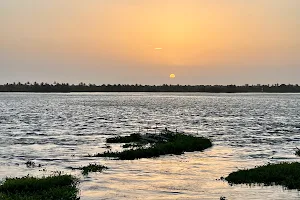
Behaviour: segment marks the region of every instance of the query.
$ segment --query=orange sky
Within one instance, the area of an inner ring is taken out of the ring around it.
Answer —
[[[221,1],[215,0],[168,0],[162,1],[154,0],[150,1],[142,0],[119,0],[103,1],[89,0],[85,1],[75,0],[58,1],[32,0],[23,1],[15,0],[2,0],[0,4],[0,58],[0,68],[2,72],[0,78],[1,82],[22,81],[60,81],[76,83],[81,81],[99,84],[104,83],[131,83],[154,84],[170,83],[175,84],[216,84],[275,83],[279,82],[299,84],[300,80],[295,74],[300,72],[300,11],[300,0],[254,0],[250,1],[234,0]],[[175,73],[177,78],[170,80],[169,73]]]

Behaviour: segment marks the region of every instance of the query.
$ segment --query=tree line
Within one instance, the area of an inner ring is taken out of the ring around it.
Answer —
[[[251,92],[286,93],[296,93],[300,92],[300,86],[297,84],[294,85],[290,84],[284,84],[262,85],[259,84],[255,85],[214,85],[169,85],[165,84],[161,85],[144,85],[136,84],[132,85],[128,84],[106,84],[100,85],[80,83],[79,84],[57,83],[55,82],[51,84],[45,83],[36,83],[38,82],[30,83],[31,82],[23,83],[9,83],[0,85],[0,92],[39,92],[52,93],[50,92],[58,93],[81,92],[198,92],[221,93],[244,93]]]

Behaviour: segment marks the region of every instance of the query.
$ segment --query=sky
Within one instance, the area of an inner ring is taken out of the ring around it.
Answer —
[[[193,85],[202,84],[264,84],[285,83],[300,84],[300,0],[186,0],[48,0],[0,0],[0,84],[8,82],[55,82],[106,84],[189,84]],[[172,73],[177,76],[172,79],[168,76]]]

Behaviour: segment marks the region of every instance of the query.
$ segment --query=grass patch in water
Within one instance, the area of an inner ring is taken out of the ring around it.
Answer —
[[[300,163],[296,162],[291,163],[285,162],[284,163],[274,164],[269,164],[262,166],[256,167],[252,169],[239,170],[235,172],[229,174],[229,176],[225,178],[229,183],[236,184],[253,184],[276,185],[281,185],[289,189],[296,189],[300,190]]]
[[[205,138],[201,137],[197,137],[190,135],[181,133],[177,133],[169,131],[165,131],[158,135],[154,134],[139,135],[137,138],[135,135],[135,144],[150,144],[150,146],[145,146],[139,147],[135,149],[130,149],[119,152],[115,152],[107,151],[103,153],[99,153],[92,156],[95,157],[115,157],[121,160],[132,160],[136,159],[145,158],[158,157],[162,155],[173,154],[179,155],[185,152],[201,151],[212,146],[210,139]],[[131,143],[134,141],[128,138],[124,140]],[[118,141],[124,141],[119,135]],[[116,141],[115,139],[112,141]]]
[[[79,200],[78,194],[78,190],[77,186],[79,182],[77,178],[70,175],[62,175],[54,175],[52,176],[39,178],[27,176],[20,178],[6,178],[5,182],[0,186],[0,200],[39,200],[43,199],[52,200]]]
[[[82,170],[82,174],[84,175],[88,175],[89,172],[101,172],[106,169],[107,169],[109,168],[103,165],[94,164],[90,164],[87,166],[81,167],[78,169]]]
[[[139,142],[141,141],[141,134],[135,133],[136,134],[131,134],[128,136],[119,136],[111,138],[106,139],[106,142],[109,143],[124,143]]]
[[[43,166],[40,164],[37,165],[35,162],[28,160],[30,161],[28,161],[25,163],[26,167],[30,168],[41,167]]]
[[[124,148],[131,148],[142,147],[143,145],[144,144],[131,143],[127,143],[121,146]]]

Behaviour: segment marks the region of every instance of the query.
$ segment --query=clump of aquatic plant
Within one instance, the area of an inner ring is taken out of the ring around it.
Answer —
[[[281,185],[289,189],[300,189],[300,163],[296,162],[290,163],[285,162],[277,164],[269,164],[262,166],[256,167],[252,169],[239,170],[230,174],[225,178],[229,183],[236,184],[253,184],[276,185]]]
[[[141,140],[141,134],[137,133],[133,133],[135,134],[131,134],[128,136],[119,136],[111,138],[109,138],[105,141],[108,143],[123,143],[138,142]]]
[[[84,175],[88,175],[89,172],[101,172],[106,169],[107,169],[109,168],[103,165],[93,164],[90,163],[88,166],[81,167],[78,169],[82,170],[82,174]]]
[[[139,147],[135,149],[130,149],[119,152],[106,151],[103,153],[99,153],[92,156],[96,157],[115,157],[122,160],[130,160],[144,158],[158,157],[161,155],[174,154],[179,155],[185,152],[201,151],[212,146],[210,139],[190,135],[181,133],[176,133],[169,131],[165,131],[158,135],[152,134],[140,135],[140,141],[147,141],[148,144],[152,144],[149,146],[145,146]]]
[[[143,145],[144,144],[131,143],[127,143],[121,146],[124,148],[131,148],[142,147]]]
[[[29,160],[29,162],[28,160],[25,164],[28,168],[41,167],[43,166],[40,164],[37,165],[35,162]]]
[[[298,148],[296,148],[295,155],[300,156],[300,149]]]
[[[59,175],[54,175],[46,177],[39,178],[27,176],[20,178],[7,178],[1,186],[0,184],[0,200],[39,200],[43,199],[52,200],[79,200],[78,193],[78,189],[77,187],[79,182],[77,178],[73,176],[69,175],[65,175],[57,174]]]

